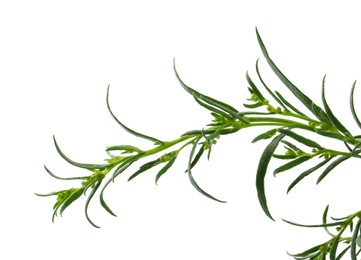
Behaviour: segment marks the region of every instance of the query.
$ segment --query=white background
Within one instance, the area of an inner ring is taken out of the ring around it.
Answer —
[[[193,172],[202,187],[215,196],[229,202],[222,204],[209,200],[194,190],[185,173],[188,149],[178,159],[173,168],[154,186],[155,171],[149,171],[128,184],[127,178],[139,165],[132,168],[110,185],[105,195],[108,203],[117,214],[117,218],[108,215],[100,206],[96,197],[90,207],[91,218],[103,228],[95,229],[86,221],[83,210],[85,200],[84,196],[66,210],[63,217],[51,222],[52,206],[56,197],[45,198],[35,197],[34,192],[45,193],[80,185],[52,179],[43,169],[44,163],[56,174],[64,176],[81,175],[87,173],[64,162],[56,152],[51,138],[54,133],[64,153],[78,162],[101,163],[107,156],[104,150],[108,145],[129,144],[150,148],[150,143],[136,138],[123,131],[108,114],[105,104],[106,86],[111,83],[111,104],[116,115],[129,127],[164,140],[174,139],[187,130],[200,129],[211,120],[209,113],[195,103],[191,96],[182,90],[174,76],[172,61],[175,56],[180,75],[186,83],[202,92],[228,102],[240,109],[249,96],[245,76],[247,69],[255,79],[255,61],[262,55],[256,40],[255,27],[257,26],[273,59],[290,79],[319,104],[322,75],[328,74],[327,97],[335,113],[357,134],[357,126],[352,120],[348,105],[348,95],[353,81],[361,78],[361,40],[360,7],[356,1],[254,1],[0,1],[0,68],[1,162],[0,217],[1,259],[120,259],[134,260],[147,259],[289,259],[285,251],[297,252],[329,239],[323,230],[307,230],[287,225],[280,218],[285,218],[304,223],[319,223],[325,206],[329,203],[331,215],[338,217],[359,210],[359,175],[357,162],[350,161],[339,167],[319,185],[315,185],[317,174],[304,181],[290,195],[286,195],[287,186],[302,169],[280,175],[275,180],[270,173],[266,185],[270,209],[277,222],[272,222],[263,213],[258,203],[255,187],[255,175],[258,159],[268,142],[251,144],[250,140],[262,130],[252,129],[222,138],[214,149],[210,163],[203,159]],[[283,89],[281,84],[274,77],[262,58],[259,65],[274,89]],[[356,89],[357,106],[361,91]],[[282,93],[292,99],[291,94],[284,89]],[[329,141],[321,139],[323,146]]]

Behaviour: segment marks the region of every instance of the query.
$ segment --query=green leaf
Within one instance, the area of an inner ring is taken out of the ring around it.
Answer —
[[[278,77],[284,84],[294,95],[296,97],[312,112],[313,112],[316,117],[322,121],[324,121],[323,120],[325,116],[325,112],[319,107],[309,98],[298,89],[286,76],[282,73],[269,56],[268,52],[263,42],[257,29],[256,28],[257,38],[260,46],[264,56],[268,63],[270,67]]]
[[[243,104],[244,107],[252,109],[257,108],[263,106],[263,104],[259,102],[258,103],[252,104]]]
[[[126,126],[118,120],[118,119],[114,114],[111,109],[109,103],[109,93],[110,85],[108,85],[107,91],[106,102],[108,110],[115,121],[124,129],[131,134],[138,137],[149,140],[155,143],[156,144],[162,144],[163,142],[153,137],[146,135],[140,133],[133,130]]]
[[[89,195],[85,205],[85,214],[87,219],[90,224],[97,228],[101,228],[95,224],[90,218],[88,214],[88,207],[91,200],[98,189],[102,182],[102,180],[99,180],[94,187]]]
[[[54,174],[44,165],[44,167],[48,174],[53,177],[60,180],[84,180],[89,178],[89,176],[75,177],[65,178],[57,176]]]
[[[281,219],[285,222],[292,225],[302,227],[312,227],[310,228],[317,227],[332,227],[341,225],[345,222],[337,222],[322,224],[310,225],[300,224],[293,222],[283,219]]]
[[[247,81],[254,93],[258,98],[260,100],[263,102],[265,99],[264,97],[254,83],[247,72],[246,75],[246,79]]]
[[[61,217],[65,209],[69,206],[83,194],[84,188],[80,188],[78,189],[77,189],[69,195],[69,197],[63,202],[61,207],[60,210]]]
[[[279,159],[285,160],[289,160],[292,159],[297,158],[297,155],[285,155],[273,154],[273,157]]]
[[[108,180],[104,185],[101,191],[100,196],[100,202],[103,208],[110,214],[116,217],[116,216],[110,208],[106,203],[104,199],[104,192],[107,187],[110,184],[108,183],[114,182],[114,178],[116,177],[123,172],[130,166],[131,166],[134,161],[135,160],[130,160],[123,162],[114,172],[113,177],[109,179]]]
[[[271,138],[272,137],[277,133],[277,129],[273,129],[269,130],[261,134],[254,138],[251,142],[254,143],[260,140],[267,139]]]
[[[265,149],[261,156],[258,166],[256,178],[256,185],[259,201],[260,204],[264,212],[270,219],[274,220],[271,215],[267,205],[267,202],[265,192],[265,187],[264,183],[267,170],[268,166],[273,154],[277,147],[279,143],[284,136],[283,134],[279,134],[279,135],[275,137]]]
[[[278,97],[289,109],[302,116],[306,116],[305,114],[301,112],[297,109],[282,96],[279,92],[275,91],[275,93]]]
[[[324,225],[325,224],[327,223],[327,215],[328,213],[329,205],[327,205],[324,211],[322,219]],[[325,230],[330,236],[335,237],[335,235],[331,233],[327,227],[325,227]]]
[[[286,145],[286,147],[284,148],[289,149],[297,153],[297,152],[302,151],[302,150],[295,145],[285,140],[280,141]]]
[[[232,118],[229,114],[212,106],[207,104],[199,99],[198,97],[194,95],[195,96],[193,96],[196,102],[200,105],[211,111],[223,116],[223,117],[228,118]]]
[[[290,137],[299,142],[307,146],[314,148],[322,149],[322,146],[317,143],[316,142],[302,136],[297,134],[294,132],[289,130],[283,129],[279,128],[281,129],[278,129],[279,132]]]
[[[116,217],[116,215],[110,208],[107,204],[104,199],[104,193],[103,195],[106,186],[112,181],[110,178],[106,183],[106,185],[101,191],[100,196],[100,201],[101,205],[107,212],[115,217]]]
[[[303,252],[296,254],[291,254],[287,252],[288,254],[289,255],[295,258],[300,259],[306,259],[318,253],[320,249],[323,245],[324,244],[319,244]]]
[[[144,164],[145,165],[140,166],[139,170],[137,171],[132,175],[128,178],[128,182],[129,181],[133,179],[140,174],[155,166],[157,166],[157,165],[162,163],[162,162],[159,158],[155,160]]]
[[[205,196],[213,200],[223,203],[225,203],[225,201],[220,200],[214,197],[206,192],[197,184],[192,175],[191,168],[191,164],[193,160],[193,156],[198,143],[201,138],[202,137],[198,137],[195,141],[192,148],[189,158],[188,165],[188,176],[191,183],[196,190]]]
[[[350,158],[352,156],[347,155],[343,155],[329,165],[319,177],[317,181],[317,184],[321,182],[333,169],[341,163]]]
[[[336,238],[335,236],[334,242],[333,240],[332,246],[330,250],[329,256],[330,258],[330,260],[336,260],[336,257],[337,249],[339,242],[340,238],[338,235]]]
[[[316,130],[316,133],[321,135],[324,136],[343,141],[345,140],[345,137],[342,135],[338,133],[327,131],[329,130]]]
[[[100,169],[98,170],[104,169],[109,166],[111,165],[109,164],[89,164],[79,163],[72,160],[65,155],[61,150],[56,141],[55,136],[53,136],[54,143],[57,151],[63,159],[64,159],[69,163],[75,166],[80,168],[91,169]]]
[[[356,253],[356,242],[360,228],[361,224],[361,219],[360,217],[355,227],[352,238],[351,243],[351,249],[350,251],[351,255],[351,259],[353,260],[357,260]]]
[[[204,143],[200,148],[196,155],[192,161],[190,165],[190,169],[192,169],[197,163],[203,154],[204,152]],[[188,167],[187,170],[185,172],[189,171],[188,170]]]
[[[325,111],[328,117],[336,128],[340,131],[345,134],[347,133],[348,134],[350,133],[342,124],[334,115],[329,106],[327,103],[325,96],[325,81],[326,75],[325,75],[322,82],[322,100]]]
[[[352,246],[349,246],[347,247],[342,251],[341,252],[336,258],[336,260],[340,260],[350,248]]]
[[[183,88],[185,90],[194,97],[198,98],[198,99],[218,108],[231,115],[236,118],[245,123],[249,123],[246,119],[239,115],[238,110],[228,104],[213,98],[200,93],[186,85],[181,79],[176,69],[175,63],[175,59],[174,58],[173,65],[173,66],[176,77]]]
[[[358,126],[361,128],[361,123],[358,116],[357,115],[354,105],[354,92],[356,85],[356,80],[353,84],[352,89],[351,87],[350,100],[350,106],[353,117]]]
[[[279,173],[282,172],[286,171],[301,164],[306,161],[312,158],[312,156],[308,155],[303,155],[305,156],[301,156],[281,166],[274,170],[274,176]]]
[[[46,194],[33,193],[37,196],[44,197],[52,196],[57,195],[58,195],[58,194],[63,192],[67,190],[62,190],[60,191],[53,192]]]
[[[279,98],[271,91],[265,83],[260,74],[259,69],[258,62],[259,64],[259,59],[257,59],[256,64],[256,71],[259,79],[264,87],[268,92],[274,99],[275,100],[279,103],[279,105],[285,109],[286,111],[287,109],[287,108]]]
[[[166,173],[169,168],[171,168],[171,167],[174,163],[177,157],[178,156],[175,156],[171,158],[167,163],[168,164],[165,164],[157,174],[156,176],[155,183],[157,184],[158,181],[161,176]]]
[[[142,150],[134,146],[128,145],[120,145],[116,146],[111,146],[106,149],[106,151],[124,151],[123,154],[126,153],[131,153],[136,152],[138,153],[143,152]]]

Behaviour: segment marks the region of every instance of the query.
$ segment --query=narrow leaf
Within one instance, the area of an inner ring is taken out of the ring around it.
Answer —
[[[268,63],[270,67],[278,77],[284,84],[294,95],[296,97],[312,112],[314,113],[316,117],[322,120],[323,116],[325,113],[321,108],[314,104],[314,102],[304,94],[287,78],[285,76],[279,69],[272,60],[269,56],[268,52],[263,42],[257,29],[256,28],[257,38],[260,46],[264,56]]]
[[[106,98],[106,102],[108,110],[115,121],[124,129],[131,134],[138,137],[146,139],[152,141],[157,144],[162,144],[163,142],[153,137],[146,135],[140,133],[133,130],[129,128],[119,121],[117,117],[115,116],[110,107],[109,100],[109,93],[110,85],[108,85]]]
[[[352,156],[347,155],[343,155],[329,165],[319,177],[317,181],[317,184],[321,182],[333,169],[341,163],[350,158]]]
[[[352,238],[351,243],[351,249],[350,251],[351,255],[351,259],[353,260],[357,260],[356,253],[356,246],[357,246],[356,242],[359,232],[361,224],[361,219],[360,217],[355,227]]]
[[[165,164],[157,174],[156,176],[155,183],[157,184],[158,181],[161,176],[167,172],[170,167],[171,169],[171,167],[174,163],[177,157],[175,156],[171,158],[167,163],[168,164]]]
[[[283,140],[281,142],[285,144],[287,146],[286,150],[288,148],[293,151],[295,152],[302,151],[302,150],[295,145],[287,141]]]
[[[267,139],[271,138],[272,137],[277,133],[277,129],[273,129],[269,130],[261,134],[254,138],[251,142],[254,143],[260,140]]]
[[[332,122],[335,127],[340,131],[345,134],[350,132],[342,125],[342,124],[334,115],[329,106],[327,103],[325,96],[325,81],[326,75],[325,75],[322,82],[322,100],[325,111],[328,116],[328,117]]]
[[[342,251],[341,252],[337,257],[336,260],[341,260],[341,259],[345,254],[351,247],[352,246],[349,246],[347,247]]]
[[[203,154],[204,152],[204,145],[202,145],[196,155],[192,161],[190,165],[190,169],[192,169],[197,163]],[[188,167],[186,171],[187,173],[188,169]]]
[[[301,112],[297,109],[282,96],[279,92],[275,91],[275,93],[278,97],[289,109],[302,116],[306,116],[305,114]]]
[[[60,177],[54,174],[44,165],[44,167],[48,174],[53,177],[60,180],[84,180],[88,178],[90,177],[88,176],[76,177],[72,177],[66,178]]]
[[[197,103],[202,106],[211,111],[223,116],[223,117],[227,118],[231,118],[231,116],[225,112],[221,110],[220,110],[217,108],[207,104],[199,99],[199,98],[194,95],[195,96],[193,96]]]
[[[265,192],[265,187],[264,183],[267,170],[268,166],[273,154],[277,147],[279,143],[284,136],[283,134],[279,134],[279,135],[275,137],[265,149],[262,155],[261,156],[258,166],[256,178],[256,185],[259,201],[262,208],[264,212],[267,216],[273,220],[274,220],[272,217],[268,208]]]
[[[330,258],[330,260],[336,260],[336,258],[337,248],[339,243],[339,239],[340,239],[338,235],[336,238],[335,236],[334,242],[333,240],[332,246],[330,250],[329,256]]]
[[[316,133],[321,135],[324,136],[336,139],[343,141],[345,140],[345,137],[342,135],[338,133],[327,131],[329,130],[316,130]]]
[[[274,170],[274,176],[279,173],[282,172],[286,171],[301,164],[306,161],[312,158],[310,155],[304,155],[306,156],[301,156],[279,167]]]
[[[140,167],[138,171],[137,171],[132,175],[128,178],[128,182],[129,181],[133,179],[140,174],[155,166],[156,166],[161,163],[162,163],[159,158],[153,161],[151,161],[141,166]]]
[[[79,163],[72,160],[65,155],[61,150],[56,141],[55,136],[53,136],[54,143],[57,151],[63,159],[64,159],[69,163],[75,166],[80,168],[91,169],[103,169],[111,165],[107,164],[89,164]]]
[[[73,192],[69,196],[63,203],[60,209],[60,214],[62,217],[62,214],[67,207],[69,206],[82,195],[84,190],[83,188],[78,188],[80,189],[77,189]]]
[[[244,107],[252,109],[257,108],[263,106],[263,104],[259,102],[258,103],[252,104],[243,104]]]
[[[327,217],[329,206],[330,205],[327,205],[324,211],[322,219],[323,224],[326,224],[327,222]],[[331,233],[327,227],[325,227],[325,230],[330,236],[335,237],[335,235]]]
[[[322,149],[322,146],[321,146],[317,143],[316,142],[302,136],[297,134],[294,132],[289,130],[283,129],[279,128],[281,129],[278,129],[279,132],[290,137],[303,144],[307,146],[315,148]]]
[[[256,71],[259,79],[264,87],[273,98],[278,102],[280,106],[284,108],[286,111],[287,109],[287,108],[283,103],[268,87],[265,83],[260,74],[259,69],[258,62],[259,64],[259,59],[257,59],[256,64]]]
[[[191,168],[191,164],[193,160],[193,156],[198,143],[201,137],[198,137],[195,141],[192,148],[189,158],[188,165],[188,176],[191,183],[196,190],[205,196],[213,200],[220,202],[225,203],[225,201],[220,200],[214,197],[206,192],[197,184],[192,175]]]
[[[140,153],[138,152],[143,152],[142,150],[134,146],[128,145],[120,145],[116,146],[111,146],[106,149],[106,151],[125,151],[122,153],[131,153],[135,152]]]
[[[279,159],[284,160],[288,160],[297,158],[297,155],[285,155],[273,154],[273,157]]]
[[[266,100],[265,99],[264,97],[254,83],[247,72],[246,75],[246,79],[248,83],[252,89],[255,95],[262,101]]]
[[[336,222],[323,224],[309,225],[295,223],[284,219],[281,219],[285,222],[292,225],[302,227],[332,227],[341,225],[345,222]]]
[[[104,185],[100,193],[100,202],[103,208],[110,214],[116,217],[116,216],[110,208],[106,203],[104,199],[104,192],[107,187],[110,184],[108,183],[114,182],[114,178],[116,177],[123,172],[130,166],[131,166],[134,161],[135,160],[131,160],[124,162],[115,170],[112,178],[108,179],[108,180]]]
[[[322,244],[318,244],[320,245],[317,245],[303,252],[295,254],[292,254],[288,253],[288,255],[289,255],[298,259],[298,258],[305,259],[318,253],[320,248],[324,245]]]
[[[87,219],[90,224],[97,228],[101,228],[95,224],[89,217],[88,212],[88,207],[91,200],[98,189],[102,182],[102,180],[99,180],[94,187],[89,195],[85,205],[85,214]]]
[[[234,117],[245,123],[249,122],[243,118],[243,117],[239,115],[238,110],[228,104],[213,98],[200,93],[186,85],[181,79],[176,69],[175,63],[175,59],[174,58],[173,65],[174,71],[177,78],[179,82],[183,88],[185,90],[190,94],[195,97],[205,102],[222,110],[227,113],[231,114]]]
[[[354,92],[356,85],[356,80],[353,84],[352,89],[351,87],[350,100],[350,106],[353,117],[358,126],[361,128],[361,123],[358,116],[357,115],[354,105]]]

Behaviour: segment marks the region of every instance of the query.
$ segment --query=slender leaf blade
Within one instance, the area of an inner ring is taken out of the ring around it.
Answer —
[[[262,101],[266,100],[265,99],[261,92],[259,90],[250,77],[248,71],[246,74],[246,79],[251,88],[256,96]]]
[[[203,195],[213,200],[223,203],[225,203],[225,201],[220,200],[214,197],[206,192],[199,186],[195,180],[192,175],[191,166],[191,164],[193,160],[193,156],[195,152],[197,144],[201,138],[202,137],[198,137],[195,141],[192,148],[189,158],[188,165],[188,176],[191,183],[195,189]]]
[[[329,208],[329,205],[327,205],[324,211],[322,219],[324,225],[325,224],[327,223],[327,216]],[[335,237],[335,235],[331,233],[327,227],[324,228],[325,230],[330,236]]]
[[[141,138],[146,139],[155,143],[156,144],[162,144],[163,142],[153,137],[146,135],[142,134],[131,129],[122,123],[115,115],[112,111],[110,107],[109,100],[109,93],[110,85],[108,85],[106,98],[106,102],[108,110],[111,115],[116,122],[124,129],[128,132],[133,135]]]
[[[55,138],[55,136],[53,136],[54,143],[57,151],[63,159],[69,163],[75,166],[80,168],[91,169],[103,169],[111,165],[107,164],[91,164],[79,163],[72,160],[65,155],[60,148]]]
[[[98,189],[102,182],[102,180],[99,180],[95,185],[88,197],[88,198],[85,205],[85,212],[86,218],[91,225],[97,228],[100,228],[100,226],[96,225],[90,218],[88,213],[88,209],[90,202],[92,199],[94,195]]]
[[[321,162],[315,166],[305,171],[298,176],[290,185],[287,190],[287,193],[289,193],[299,182],[312,173],[326,164],[333,158],[331,157]]]
[[[317,184],[321,182],[334,168],[343,162],[352,157],[349,155],[343,155],[329,165],[319,177],[317,180]]]
[[[270,219],[274,220],[270,213],[269,209],[268,208],[267,201],[265,193],[265,182],[264,184],[266,174],[270,160],[278,145],[284,136],[283,134],[279,134],[279,135],[275,137],[265,149],[261,156],[258,166],[256,178],[256,185],[258,196],[259,202],[264,212]]]
[[[340,131],[345,134],[347,133],[348,134],[350,133],[343,125],[334,115],[327,102],[325,96],[325,83],[326,75],[325,75],[322,82],[322,100],[325,111],[328,117],[336,128]]]
[[[351,247],[352,246],[349,246],[347,247],[342,251],[340,253],[336,258],[336,260],[341,260],[341,259]]]
[[[281,129],[278,129],[279,132],[290,137],[299,142],[307,146],[314,148],[322,149],[322,146],[320,145],[316,142],[302,136],[292,131],[280,128]]]
[[[264,56],[270,67],[278,77],[284,84],[294,95],[296,97],[312,112],[313,112],[315,116],[321,120],[323,120],[323,115],[324,117],[325,112],[319,107],[309,98],[296,87],[280,70],[275,64],[272,59],[271,59],[258,31],[258,29],[256,29],[257,38],[262,51]]]
[[[361,219],[360,217],[355,227],[352,238],[351,243],[351,250],[350,248],[351,258],[353,260],[357,260],[356,249],[357,244],[356,243],[357,238],[360,230],[361,223]]]
[[[128,178],[128,181],[130,181],[140,174],[148,170],[153,167],[157,166],[158,164],[162,163],[160,159],[159,158],[153,161],[151,161],[142,165],[142,167],[141,165],[138,171],[137,171]]]
[[[155,183],[157,184],[160,177],[168,171],[174,163],[177,157],[178,156],[175,156],[171,158],[167,163],[168,164],[165,164],[157,174],[155,179]]]
[[[277,129],[272,129],[270,130],[269,130],[255,137],[251,142],[254,143],[260,140],[267,139],[271,138],[272,137],[277,133]]]
[[[335,236],[334,242],[333,240],[332,246],[330,250],[329,256],[330,258],[330,260],[336,260],[336,255],[339,242],[340,238],[338,235],[336,238]]]
[[[275,100],[279,103],[279,105],[285,109],[286,111],[287,109],[287,108],[283,102],[276,96],[266,84],[260,74],[259,69],[258,62],[259,64],[259,59],[257,59],[256,64],[256,71],[259,79],[264,87],[268,92],[274,99]]]
[[[312,158],[312,156],[308,155],[303,155],[305,156],[301,156],[281,166],[275,169],[273,175],[274,173],[274,176],[279,173],[282,172],[286,171],[295,167],[303,163]]]
[[[69,206],[83,194],[84,188],[79,188],[72,192],[69,196],[62,204],[60,210],[61,217],[65,209]]]
[[[296,108],[282,96],[279,92],[275,91],[275,93],[278,97],[285,105],[286,106],[291,110],[298,114],[302,116],[306,116],[305,114],[301,112]]]
[[[340,221],[342,222],[337,222],[322,224],[309,225],[305,224],[301,224],[293,222],[283,219],[281,219],[285,222],[292,225],[302,227],[311,227],[309,228],[318,227],[332,227],[341,225],[345,222]]]
[[[89,176],[73,177],[66,178],[62,177],[60,177],[51,172],[44,164],[44,167],[48,174],[54,178],[61,180],[84,180],[88,178],[89,178]]]
[[[354,92],[356,85],[356,81],[355,81],[352,86],[350,96],[350,108],[354,119],[356,123],[359,127],[360,129],[361,127],[361,122],[356,112],[354,104]]]

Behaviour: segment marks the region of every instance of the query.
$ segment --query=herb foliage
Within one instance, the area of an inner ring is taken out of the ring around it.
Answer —
[[[152,155],[160,155],[157,159],[143,163],[128,179],[130,181],[152,168],[158,168],[155,178],[155,184],[170,169],[184,148],[191,147],[186,172],[190,182],[196,190],[205,196],[218,202],[225,202],[210,194],[202,187],[197,182],[193,175],[193,169],[202,156],[210,157],[212,148],[221,136],[233,134],[245,128],[263,126],[269,126],[268,130],[256,136],[251,142],[271,139],[261,155],[256,174],[256,187],[260,205],[266,215],[273,220],[267,201],[265,178],[270,172],[268,167],[271,160],[277,159],[282,162],[272,173],[276,175],[300,166],[307,161],[314,161],[314,166],[300,173],[288,187],[287,194],[305,178],[312,174],[318,174],[317,184],[324,180],[337,166],[352,158],[361,158],[361,136],[352,134],[333,113],[326,99],[326,75],[323,79],[321,87],[322,107],[316,104],[287,78],[271,59],[260,35],[256,29],[258,42],[264,57],[271,69],[287,89],[303,104],[302,108],[296,107],[280,93],[269,88],[261,76],[257,59],[256,70],[259,83],[266,93],[262,92],[247,72],[246,76],[250,97],[244,105],[246,111],[240,111],[226,103],[201,93],[185,84],[179,76],[174,60],[174,69],[175,75],[183,89],[192,96],[199,105],[210,111],[213,118],[212,122],[202,129],[189,131],[171,141],[164,141],[135,131],[128,127],[119,120],[111,110],[109,99],[110,88],[107,89],[106,104],[110,114],[117,123],[125,130],[131,134],[149,141],[153,143],[153,148],[145,150],[131,145],[119,145],[111,146],[106,149],[110,156],[104,164],[90,164],[76,162],[66,156],[54,137],[54,142],[56,150],[63,159],[72,165],[86,170],[91,173],[85,176],[66,178],[57,176],[45,166],[45,170],[51,177],[61,180],[77,180],[82,181],[78,187],[44,194],[35,194],[39,196],[56,196],[56,201],[53,208],[53,221],[56,216],[61,215],[75,201],[83,195],[87,196],[85,207],[85,215],[90,224],[99,229],[88,214],[88,207],[95,194],[99,191],[100,204],[109,214],[116,216],[104,199],[104,191],[118,176],[126,171],[131,165]],[[304,227],[323,228],[330,235],[330,239],[300,253],[289,255],[298,260],[326,259],[337,260],[341,259],[346,255],[356,260],[361,251],[361,211],[339,218],[329,217],[327,205],[322,216],[322,223],[313,225],[300,224],[285,220],[289,224]],[[326,147],[314,140],[304,137],[304,131],[314,134],[316,141],[318,135],[328,137],[344,144],[345,150],[336,150],[331,147]],[[357,125],[361,128],[361,123],[355,108],[354,95],[356,80],[351,89],[349,102],[351,113]],[[276,149],[284,145],[284,154],[276,154]],[[304,151],[299,148],[300,144],[308,149]],[[269,95],[273,101],[268,100],[265,94]],[[312,117],[305,115],[312,113]]]

